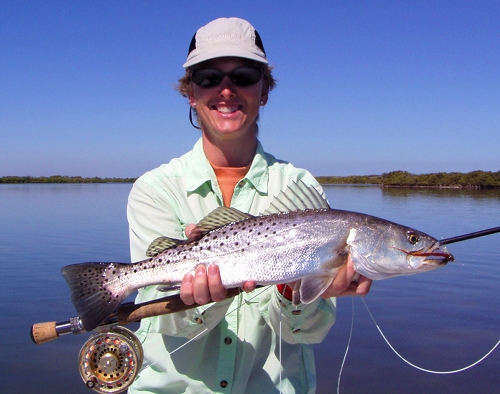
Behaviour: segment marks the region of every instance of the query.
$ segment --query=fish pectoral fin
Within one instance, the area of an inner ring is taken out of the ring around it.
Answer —
[[[203,235],[208,232],[232,223],[238,222],[247,219],[252,218],[255,216],[240,211],[234,208],[224,207],[218,207],[201,220],[196,226],[195,231],[199,231],[199,234]]]
[[[315,277],[307,277],[302,279],[300,285],[300,302],[304,304],[309,304],[316,300],[331,284],[334,278],[330,276],[317,276]],[[297,305],[294,298],[292,302],[295,305]]]
[[[185,240],[180,240],[171,238],[164,236],[157,238],[151,243],[146,252],[146,256],[150,258],[155,256],[168,249],[176,245],[182,244],[186,242]]]
[[[321,265],[324,270],[325,268],[325,271],[329,271],[334,270],[340,267],[346,263],[349,255],[349,251],[344,247],[340,248],[336,248],[333,252],[333,257],[329,260],[325,262]]]

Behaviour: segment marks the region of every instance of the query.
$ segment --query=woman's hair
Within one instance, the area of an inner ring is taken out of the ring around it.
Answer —
[[[276,81],[272,75],[273,66],[269,66],[263,63],[255,62],[255,64],[262,69],[263,75],[264,84],[263,88],[265,93],[267,94],[276,87]],[[194,67],[190,67],[186,69],[185,74],[178,80],[178,84],[175,89],[180,92],[183,97],[188,97],[192,90],[191,73]]]

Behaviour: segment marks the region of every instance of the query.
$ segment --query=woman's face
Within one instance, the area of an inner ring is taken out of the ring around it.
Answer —
[[[201,87],[192,82],[192,91],[189,97],[190,104],[195,106],[204,133],[208,133],[212,137],[224,139],[230,139],[250,133],[256,133],[257,129],[256,124],[260,106],[267,102],[267,94],[263,94],[264,81],[262,77],[255,85],[245,86],[238,86],[226,75],[219,85],[211,87]],[[216,58],[203,63],[195,68],[210,68],[225,72],[230,72],[241,66],[253,66],[253,62],[239,58]]]

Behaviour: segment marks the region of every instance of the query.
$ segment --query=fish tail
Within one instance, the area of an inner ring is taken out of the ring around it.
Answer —
[[[129,266],[129,264],[117,263],[99,263],[92,262],[65,266],[60,270],[67,283],[71,294],[71,300],[79,316],[86,331],[91,331],[106,319],[116,308],[133,290],[122,284],[120,278]]]

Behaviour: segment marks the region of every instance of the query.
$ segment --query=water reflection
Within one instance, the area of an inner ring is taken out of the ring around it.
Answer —
[[[484,199],[493,199],[500,200],[500,189],[474,189],[452,188],[398,188],[390,187],[392,188],[381,187],[382,193],[384,197],[399,198],[406,198],[420,196],[440,198],[461,198]]]
[[[28,329],[34,322],[67,319],[74,314],[67,288],[58,270],[65,264],[87,261],[128,261],[128,232],[125,214],[126,201],[131,185],[86,184],[82,185],[0,185],[0,275],[3,279],[0,313],[3,330],[3,350],[8,356],[0,359],[2,374],[2,392],[88,393],[78,374],[76,361],[78,352],[88,335],[65,337],[48,344],[36,346],[29,340]],[[458,261],[431,273],[376,282],[366,300],[388,336],[405,356],[422,365],[437,369],[458,368],[473,362],[486,353],[498,339],[500,330],[498,284],[500,273],[500,233],[451,245],[450,250]],[[500,190],[428,189],[383,188],[376,186],[326,186],[325,191],[332,207],[366,213],[411,226],[439,238],[445,238],[500,225]],[[341,393],[398,393],[415,394],[424,392],[461,393],[499,392],[500,349],[471,370],[452,376],[436,376],[414,370],[397,358],[383,341],[360,302],[356,306],[353,340],[342,379]],[[316,362],[318,370],[318,393],[333,393],[349,335],[351,316],[351,298],[340,298],[337,322],[325,341],[316,347]]]

